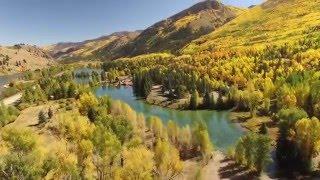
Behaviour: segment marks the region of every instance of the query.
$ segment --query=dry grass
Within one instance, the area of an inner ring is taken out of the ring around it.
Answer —
[[[5,56],[9,56],[9,66],[0,66],[0,74],[3,73],[3,74],[8,73],[23,72],[21,71],[40,69],[47,67],[50,65],[55,64],[55,63],[51,57],[43,51],[42,50],[32,46],[26,45],[25,46],[21,46],[23,47],[19,49],[12,47],[0,47],[0,55]],[[20,67],[16,66],[16,62],[20,62],[19,61],[23,64]],[[0,56],[0,60],[4,59]],[[23,61],[24,59],[26,62],[25,64]]]
[[[309,29],[316,27],[320,24],[320,0],[292,0],[288,1],[278,0],[270,0],[260,6],[257,6],[243,13],[233,20],[215,31],[192,42],[182,51],[185,53],[192,53],[200,51],[209,50],[212,48],[225,48],[232,49],[253,47],[256,48],[260,48],[265,47],[266,44],[280,44],[294,42],[309,34],[317,33],[315,32],[310,32]]]

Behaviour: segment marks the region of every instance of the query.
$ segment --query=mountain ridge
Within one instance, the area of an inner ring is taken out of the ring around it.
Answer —
[[[164,51],[173,53],[184,46],[184,44],[203,35],[213,31],[218,27],[219,27],[236,17],[239,12],[243,11],[243,9],[226,6],[214,0],[215,1],[206,1],[200,2],[164,20],[158,22],[154,24],[146,29],[135,39],[127,45],[127,52],[130,52],[129,56],[141,55],[147,53],[162,52]]]
[[[79,57],[79,54],[84,53],[79,50],[88,51],[87,53],[91,54],[96,52],[94,51],[100,48],[104,48],[109,45],[110,42],[116,43],[126,38],[129,40],[136,37],[140,32],[139,30],[136,31],[125,31],[115,32],[109,35],[104,35],[97,38],[82,41],[78,42],[61,42],[45,47],[46,50],[54,57],[58,59],[75,56],[75,58]],[[93,45],[97,46],[99,46],[94,49],[88,49],[90,48],[94,48]]]
[[[58,43],[46,48],[53,57],[60,59],[88,59],[111,60],[123,57],[128,57],[157,52],[166,52],[175,53],[192,40],[211,32],[228,22],[244,11],[244,9],[228,6],[226,6],[214,0],[200,2],[168,18],[154,24],[142,31],[137,31],[131,32],[125,31],[112,33],[112,34],[93,39],[80,42],[74,42]],[[118,38],[112,39],[115,35]]]

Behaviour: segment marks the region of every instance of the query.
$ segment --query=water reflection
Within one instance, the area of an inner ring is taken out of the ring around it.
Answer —
[[[188,125],[192,126],[194,121],[201,120],[205,121],[208,127],[209,133],[214,144],[218,149],[222,150],[226,150],[230,146],[234,144],[243,133],[242,129],[236,124],[232,123],[228,120],[229,111],[208,111],[204,110],[194,111],[182,111],[176,110],[150,105],[141,100],[138,100],[134,97],[133,92],[131,87],[122,87],[118,88],[114,87],[104,87],[96,88],[96,95],[99,96],[107,95],[117,100],[121,100],[125,102],[131,106],[136,112],[143,113],[147,119],[149,116],[158,116],[166,123],[170,120],[177,122],[181,126]]]

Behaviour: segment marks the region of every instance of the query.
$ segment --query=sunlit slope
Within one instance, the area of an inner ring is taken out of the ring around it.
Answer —
[[[217,1],[214,0],[210,1],[206,1],[200,2],[187,9],[176,14],[151,26],[142,32],[134,41],[127,45],[126,50],[128,52],[127,55],[132,56],[144,54],[148,53],[167,52],[174,53],[179,50],[187,44],[203,35],[207,34],[213,31],[233,19],[239,14],[246,10],[237,8],[224,5]]]
[[[209,51],[213,51],[218,49],[231,50],[229,49],[252,48],[257,48],[264,47],[268,44],[281,44],[294,42],[304,37],[309,36],[311,37],[320,31],[320,0],[269,0],[261,5],[250,9],[225,25],[213,32],[194,41],[181,50],[184,53],[194,53],[208,50]]]
[[[23,72],[23,71],[39,69],[45,68],[51,65],[55,64],[52,57],[44,50],[36,46],[30,45],[21,44],[17,44],[13,46],[0,46],[0,74],[12,73]]]
[[[94,39],[81,42],[77,42],[73,43],[73,42],[60,43],[46,47],[45,49],[51,53],[54,57],[60,59],[69,58],[77,60],[78,59],[107,59],[121,56],[120,49],[127,43],[138,36],[140,32],[138,31],[133,32],[129,32],[123,31],[125,32],[120,32],[114,33],[110,35],[104,36]]]

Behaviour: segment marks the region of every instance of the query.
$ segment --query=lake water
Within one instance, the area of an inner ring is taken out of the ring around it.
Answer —
[[[204,110],[190,111],[182,111],[171,109],[161,107],[152,105],[146,103],[142,100],[137,100],[133,94],[132,87],[100,87],[95,90],[96,96],[102,96],[107,95],[116,100],[120,100],[130,105],[136,112],[143,113],[147,119],[149,116],[156,116],[160,117],[163,121],[165,123],[171,120],[175,121],[181,126],[189,124],[191,128],[194,121],[201,120],[205,121],[207,125],[209,132],[211,138],[216,148],[223,151],[227,150],[230,146],[234,145],[244,132],[243,130],[238,124],[232,123],[228,120],[229,111],[208,111]]]
[[[4,87],[3,86],[11,82],[12,81],[23,77],[23,74],[21,73],[16,73],[18,74],[6,75],[0,76],[0,95]]]

